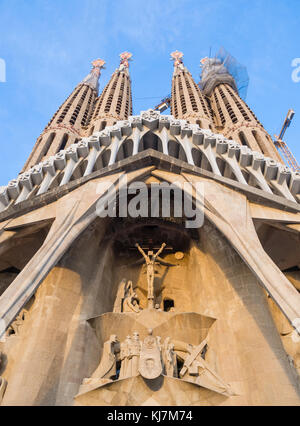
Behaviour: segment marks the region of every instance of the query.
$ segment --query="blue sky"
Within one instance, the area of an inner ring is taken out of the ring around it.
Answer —
[[[82,78],[89,72],[91,60],[99,57],[105,59],[107,64],[101,76],[100,89],[104,87],[118,63],[118,54],[127,49],[134,54],[130,69],[132,82],[134,113],[154,106],[159,100],[170,92],[172,69],[169,53],[177,49],[184,52],[184,62],[198,82],[200,72],[199,61],[204,56],[215,53],[223,45],[238,61],[247,67],[250,79],[247,102],[272,136],[279,131],[288,109],[294,107],[296,114],[293,122],[286,134],[286,141],[300,162],[300,84],[292,81],[292,60],[300,56],[300,4],[299,0],[213,0],[48,0],[0,0],[0,57],[6,61],[6,83],[0,83],[0,186],[17,176],[39,135],[55,111]]]

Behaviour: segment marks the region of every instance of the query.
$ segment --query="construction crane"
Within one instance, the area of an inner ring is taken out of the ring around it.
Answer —
[[[279,135],[274,135],[275,139],[274,144],[283,156],[283,157],[288,165],[291,169],[297,172],[300,172],[300,167],[296,159],[288,147],[286,143],[282,140],[287,129],[290,125],[293,118],[295,114],[294,110],[290,109],[289,109],[281,130]]]
[[[163,98],[158,105],[153,108],[153,110],[156,110],[160,112],[160,113],[166,110],[170,107],[171,101],[171,94],[169,94],[169,95]]]
[[[154,112],[156,110],[160,112],[162,112],[166,110],[170,107],[171,103],[171,94],[170,94],[166,96],[160,101],[160,103],[153,108]],[[198,86],[201,88],[200,82],[199,81]]]

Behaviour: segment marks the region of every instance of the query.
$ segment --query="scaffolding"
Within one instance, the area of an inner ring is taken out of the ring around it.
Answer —
[[[277,140],[273,142],[283,157],[286,163],[292,170],[296,172],[300,172],[300,167],[296,159],[288,147],[286,143],[281,140]]]
[[[215,80],[218,81],[221,79],[228,80],[229,84],[233,85],[235,90],[239,93],[240,97],[245,100],[249,83],[249,78],[247,68],[241,64],[228,52],[222,47],[221,47],[215,56],[211,58],[203,58],[200,62],[202,69],[201,76],[201,80],[199,84],[200,88],[204,90],[208,84]]]

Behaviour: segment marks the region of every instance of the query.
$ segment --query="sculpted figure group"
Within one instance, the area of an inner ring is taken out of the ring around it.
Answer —
[[[153,332],[150,328],[146,337],[141,339],[137,330],[123,340],[119,340],[116,335],[111,335],[108,341],[104,343],[101,361],[91,378],[84,380],[83,385],[102,386],[113,381],[126,379],[140,375],[145,379],[153,380],[162,375],[187,381],[223,394],[230,393],[230,388],[209,365],[205,359],[205,355],[207,347],[207,341],[205,340],[196,346],[168,337],[153,336]],[[164,242],[156,253],[150,250],[146,253],[137,243],[136,247],[143,257],[132,265],[144,263],[147,275],[147,297],[148,305],[146,309],[151,310],[156,309],[161,312],[160,304],[155,304],[154,295],[154,280],[156,271],[155,267],[159,264],[167,266],[175,266],[177,265],[163,261],[159,256],[166,246]],[[113,311],[115,313],[138,313],[142,310],[139,305],[139,299],[134,290],[132,281],[123,279],[119,285]]]
[[[119,312],[117,313],[126,312],[132,312],[136,313],[140,312],[141,308],[139,306],[139,299],[137,295],[134,291],[132,281],[128,281],[124,278],[119,285],[116,300],[115,300],[113,312]]]
[[[147,276],[147,291],[148,309],[153,309],[155,305],[154,300],[154,280],[156,271],[155,266],[160,264],[165,266],[172,267],[177,265],[163,260],[159,256],[166,246],[164,242],[156,253],[150,250],[146,253],[137,242],[135,246],[142,255],[144,257],[131,265],[135,265],[144,264]],[[119,286],[114,306],[113,312],[133,312],[138,313],[141,309],[139,306],[139,300],[137,295],[134,291],[132,281],[127,281],[124,277]]]
[[[172,340],[169,336],[162,341],[160,336],[154,337],[151,328],[144,340],[140,340],[139,332],[134,332],[132,336],[128,335],[124,341],[119,342],[116,335],[111,335],[109,340],[104,343],[102,359],[99,366],[93,374],[91,379],[94,381],[98,379],[100,384],[105,384],[115,380],[124,379],[140,375],[147,379],[154,379],[158,377],[162,374],[166,376],[182,379],[200,386],[204,386],[219,393],[230,393],[230,388],[207,363],[204,358],[204,354],[207,344],[205,339],[198,347],[181,341]]]

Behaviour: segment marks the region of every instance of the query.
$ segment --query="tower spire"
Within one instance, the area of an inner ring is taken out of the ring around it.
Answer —
[[[174,62],[174,69],[172,81],[171,112],[174,117],[184,119],[191,123],[198,124],[201,128],[210,129],[212,124],[212,119],[210,115],[209,108],[206,102],[205,98],[188,70],[184,65],[182,59],[184,54],[177,50],[170,54],[171,58]]]
[[[169,59],[173,60],[174,70],[174,74],[179,71],[185,71],[185,69],[182,58],[183,58],[184,54],[181,52],[177,50],[175,51],[170,53],[171,58]]]
[[[129,69],[129,61],[131,61],[132,55],[132,53],[125,51],[119,55],[120,57],[120,62],[119,71],[121,71],[125,69]]]
[[[77,141],[83,136],[92,115],[94,104],[98,94],[98,83],[102,68],[104,67],[105,61],[101,59],[97,59],[92,62],[92,69],[88,75],[78,84],[70,95],[58,109],[42,133],[37,140],[35,145],[22,171],[24,171],[44,160],[48,157],[55,154],[61,150],[66,148]]]
[[[215,58],[204,58],[199,62],[202,69],[201,78],[201,86],[205,95],[208,97],[212,109],[214,113],[216,130],[228,138],[237,141],[242,145],[246,145],[254,151],[262,152],[265,155],[272,158],[277,161],[283,162],[270,136],[245,101],[240,97],[237,83],[238,73],[234,67],[239,70],[242,66],[229,54],[220,50]]]
[[[120,57],[120,64],[119,66],[112,75],[110,80],[99,97],[97,99],[95,105],[91,122],[88,130],[88,134],[103,130],[107,126],[111,126],[117,121],[122,120],[126,120],[132,113],[131,83],[129,73],[129,63],[132,59],[132,53],[125,51],[119,55]]]
[[[104,69],[105,61],[101,59],[97,59],[91,62],[91,63],[93,67],[89,74],[82,80],[81,84],[85,84],[90,86],[93,89],[97,90],[97,94],[98,93],[99,85],[99,80],[101,73],[101,69]]]

